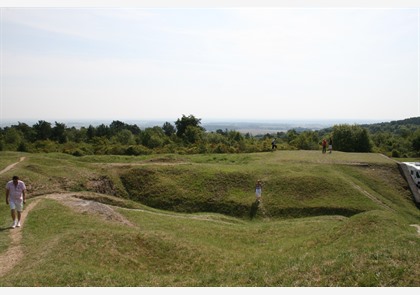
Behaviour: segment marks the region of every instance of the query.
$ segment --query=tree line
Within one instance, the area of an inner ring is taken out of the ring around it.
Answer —
[[[63,123],[55,122],[54,125],[49,122],[41,120],[31,126],[20,122],[16,125],[0,128],[0,150],[5,151],[38,152],[62,152],[76,156],[91,155],[145,155],[155,153],[173,153],[186,154],[209,153],[246,153],[270,151],[272,148],[271,141],[276,140],[277,149],[288,150],[319,150],[322,139],[333,138],[333,149],[348,152],[378,152],[397,157],[414,157],[420,155],[420,120],[402,124],[393,124],[391,129],[390,123],[363,126],[343,124],[316,131],[307,130],[299,131],[292,129],[285,132],[270,133],[253,136],[249,133],[243,134],[235,130],[219,129],[213,132],[208,132],[201,125],[201,120],[192,115],[187,116],[183,115],[173,123],[166,122],[161,126],[148,127],[143,129],[136,125],[129,124],[119,121],[114,121],[109,125],[91,126],[78,128],[67,126]]]

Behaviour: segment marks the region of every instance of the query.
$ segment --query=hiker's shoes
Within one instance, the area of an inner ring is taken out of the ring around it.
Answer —
[[[21,227],[21,222],[17,220],[15,220],[12,225],[11,227],[13,228],[20,227]]]

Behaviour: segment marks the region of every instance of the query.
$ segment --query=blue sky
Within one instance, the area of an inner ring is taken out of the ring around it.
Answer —
[[[1,120],[26,120],[108,119],[113,120],[174,119],[191,114],[203,119],[258,120],[320,120],[324,119],[395,120],[419,116],[419,9],[343,8],[279,8],[249,7],[188,9],[184,8],[37,8],[1,8]]]

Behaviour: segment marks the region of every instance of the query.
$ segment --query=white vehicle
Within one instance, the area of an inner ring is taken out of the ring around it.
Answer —
[[[420,162],[404,162],[406,165],[415,184],[420,188]]]

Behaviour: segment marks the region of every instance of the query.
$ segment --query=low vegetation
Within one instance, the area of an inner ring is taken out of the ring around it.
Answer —
[[[4,183],[17,173],[26,183],[30,198],[27,205],[38,202],[29,213],[21,230],[23,256],[13,270],[0,277],[0,286],[273,286],[419,286],[420,235],[413,225],[420,225],[420,214],[413,201],[411,194],[394,161],[379,154],[335,152],[323,155],[320,151],[277,151],[264,153],[175,155],[163,154],[137,156],[97,155],[76,157],[60,153],[36,153],[0,152],[1,168],[25,158],[13,170],[0,174],[0,182]],[[4,205],[0,207],[0,257],[11,247],[9,208]],[[263,200],[261,204],[255,203],[254,186],[257,179],[263,180]],[[81,201],[84,211],[76,210],[61,200]],[[100,203],[110,206],[105,213],[87,208]],[[110,207],[119,218],[107,215]],[[53,195],[64,198],[46,198]]]
[[[32,126],[20,122],[16,125],[0,128],[0,151],[41,152],[51,153],[60,152],[76,156],[93,155],[124,155],[177,154],[221,154],[265,152],[272,149],[271,141],[276,140],[277,150],[320,150],[323,139],[328,140],[332,137],[334,150],[348,152],[372,152],[384,154],[388,156],[408,158],[420,156],[420,117],[386,123],[367,125],[353,125],[343,124],[320,130],[311,130],[299,128],[282,132],[252,135],[249,133],[243,134],[235,130],[219,129],[208,133],[201,125],[201,120],[191,115],[184,115],[173,124],[167,121],[161,126],[148,127],[143,129],[136,125],[129,124],[119,121],[113,121],[109,126],[104,124],[78,128],[68,127],[63,123],[55,122],[54,126],[49,122],[41,120]]]

